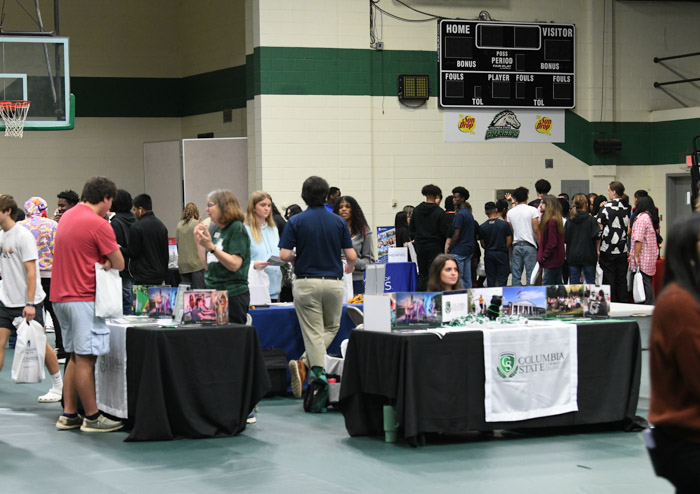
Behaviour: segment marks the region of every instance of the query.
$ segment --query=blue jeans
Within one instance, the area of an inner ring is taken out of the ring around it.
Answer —
[[[534,246],[528,245],[518,245],[513,248],[511,261],[512,273],[512,286],[522,286],[521,278],[524,269],[527,277],[525,285],[530,285],[530,279],[534,268],[537,262],[537,250]]]
[[[471,269],[471,264],[472,254],[465,256],[459,256],[452,254],[457,263],[461,278],[463,287],[468,289],[472,288]]]
[[[129,315],[133,313],[132,309],[133,291],[132,293],[133,285],[133,278],[129,277],[122,277],[122,285],[123,307],[123,315]]]
[[[570,277],[569,284],[579,284],[582,272],[586,283],[589,284],[595,284],[596,269],[596,265],[570,265],[569,268]]]
[[[562,270],[561,266],[554,268],[543,268],[543,273],[542,284],[546,286],[547,285],[562,285]]]
[[[503,251],[485,251],[485,268],[488,286],[491,287],[502,286],[506,286],[508,277],[510,273],[510,265],[508,255],[508,253]]]

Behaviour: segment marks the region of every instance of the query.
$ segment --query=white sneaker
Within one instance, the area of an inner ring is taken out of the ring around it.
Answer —
[[[38,397],[38,402],[43,403],[49,403],[60,402],[62,398],[62,390],[58,390],[52,387],[45,395]]]

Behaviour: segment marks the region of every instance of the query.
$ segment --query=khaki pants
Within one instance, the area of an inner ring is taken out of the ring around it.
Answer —
[[[344,286],[342,280],[307,279],[299,277],[294,283],[293,290],[294,304],[301,329],[306,351],[300,359],[310,368],[317,366],[323,367],[326,350],[333,341],[339,329],[342,310],[344,291]]]

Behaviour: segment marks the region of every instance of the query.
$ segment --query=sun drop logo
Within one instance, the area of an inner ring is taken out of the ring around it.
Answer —
[[[552,120],[549,117],[537,115],[537,121],[535,126],[535,130],[539,133],[544,134],[551,135],[550,131],[552,130],[553,124]]]
[[[458,123],[458,127],[461,132],[474,134],[476,123],[476,118],[470,115],[463,116],[465,115],[460,114],[460,119]]]

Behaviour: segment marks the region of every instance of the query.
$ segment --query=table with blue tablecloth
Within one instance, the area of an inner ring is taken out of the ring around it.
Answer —
[[[394,262],[386,264],[384,291],[385,293],[394,292],[411,292],[416,291],[417,283],[417,273],[415,263],[411,262]]]
[[[304,345],[301,330],[294,306],[290,305],[274,306],[262,308],[250,309],[249,313],[253,320],[253,325],[257,331],[260,344],[263,349],[280,348],[284,350],[287,360],[297,360],[304,352]],[[336,337],[328,349],[328,354],[340,354],[340,342],[350,337],[350,333],[355,326],[347,314],[345,305],[343,307],[340,327]]]

